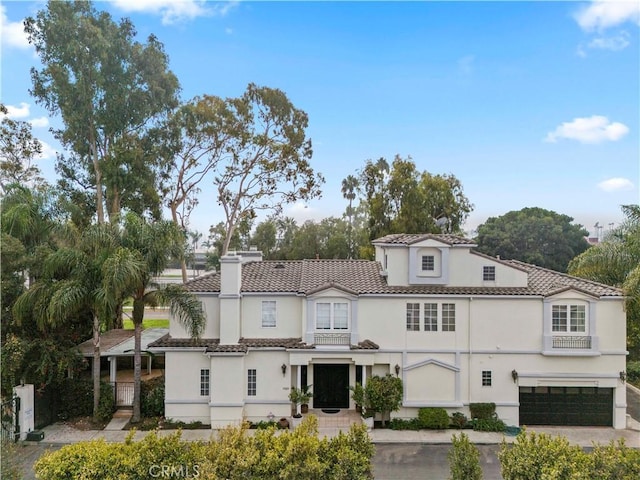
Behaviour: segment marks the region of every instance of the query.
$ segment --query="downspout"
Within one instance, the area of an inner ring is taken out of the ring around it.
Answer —
[[[471,371],[473,350],[472,349],[472,334],[471,330],[472,326],[472,307],[473,297],[469,297],[468,320],[468,346],[469,350],[468,359],[468,399],[469,405],[471,402],[471,379],[472,375]]]

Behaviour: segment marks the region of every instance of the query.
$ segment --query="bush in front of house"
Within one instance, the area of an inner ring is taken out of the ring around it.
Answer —
[[[470,403],[469,407],[472,420],[473,419],[488,419],[493,418],[496,412],[496,407],[495,403],[491,402],[492,403]]]
[[[435,407],[429,407],[427,408],[420,408],[418,411],[418,419],[422,428],[429,429],[446,429],[449,425],[449,416],[444,408]]]
[[[165,394],[165,379],[163,375],[143,382],[141,382],[141,412],[144,417],[164,416],[165,410],[164,398]]]
[[[77,417],[93,415],[93,380],[71,378],[64,381],[61,385],[59,391],[59,399],[58,418],[61,420],[66,420]],[[97,419],[104,422],[109,420],[112,416],[115,409],[115,404],[113,388],[109,383],[101,381],[100,386],[100,401],[97,414]]]
[[[277,478],[285,480],[309,480],[321,478],[328,480],[359,479],[373,479],[371,464],[374,449],[364,425],[355,425],[346,433],[341,433],[330,439],[318,437],[317,419],[310,415],[294,430],[277,431],[274,427],[256,431],[254,436],[246,436],[248,424],[238,427],[231,427],[221,430],[217,439],[206,442],[186,442],[181,439],[180,432],[161,438],[155,433],[149,433],[142,441],[134,442],[132,432],[124,443],[108,443],[103,440],[77,443],[43,455],[34,466],[37,478],[44,480],[57,480],[65,478],[81,478],[85,480],[113,480],[125,478],[158,478],[166,471],[165,477],[180,478],[220,479],[238,480],[248,478]]]
[[[418,418],[406,419],[396,418],[392,418],[389,423],[389,427],[393,430],[419,430],[423,428]]]
[[[512,447],[503,441],[498,456],[501,463],[501,475],[506,480],[534,480],[543,479],[566,480],[630,480],[640,478],[640,450],[627,447],[622,439],[604,446],[598,445],[588,454],[581,447],[570,445],[566,438],[521,431]]]
[[[450,480],[481,480],[483,476],[479,461],[479,451],[477,447],[469,442],[469,438],[465,433],[461,433],[459,437],[455,435],[452,436],[452,446],[447,455],[450,467]]]
[[[450,425],[454,427],[455,428],[461,429],[468,425],[468,419],[464,413],[460,412],[455,412],[451,415],[450,424]]]
[[[471,422],[474,431],[497,432],[504,432],[506,429],[506,424],[500,419],[496,416],[488,419],[473,419]]]

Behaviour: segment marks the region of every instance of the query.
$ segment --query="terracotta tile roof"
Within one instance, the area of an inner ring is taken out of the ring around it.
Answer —
[[[370,350],[375,349],[375,350],[379,349],[379,345],[372,341],[367,339],[364,340],[358,343],[358,345],[353,345],[351,346],[351,350]]]
[[[449,234],[390,234],[372,241],[373,244],[389,244],[410,245],[422,241],[430,239],[435,240],[450,245],[475,245],[475,241],[461,236]]]
[[[302,343],[302,339],[298,337],[299,338],[240,338],[239,343],[252,348],[294,348],[298,345]]]
[[[236,344],[229,344],[227,345],[215,345],[207,347],[205,351],[207,353],[245,353],[249,350],[246,345]]]
[[[173,338],[168,334],[163,337],[148,345],[149,348],[205,348],[212,347],[219,344],[219,339],[207,338]]]
[[[557,293],[561,290],[566,290],[565,286],[598,297],[623,297],[624,295],[621,289],[561,273],[541,267],[514,260],[506,260],[506,262],[515,266],[525,269],[528,273],[529,289],[538,292],[538,294],[547,296]]]
[[[400,295],[521,295],[547,296],[557,293],[560,288],[570,287],[596,297],[604,296],[623,297],[622,291],[613,287],[581,279],[533,265],[513,260],[501,260],[471,251],[477,255],[483,256],[528,273],[528,287],[480,286],[475,287],[428,285],[394,286],[387,285],[387,279],[380,274],[381,266],[378,262],[365,260],[340,260],[324,259],[252,262],[242,265],[242,293],[284,293],[309,295],[326,288],[334,287],[355,295],[395,294]],[[184,285],[190,291],[196,293],[212,292],[217,293],[220,289],[220,280],[218,272],[191,281]]]

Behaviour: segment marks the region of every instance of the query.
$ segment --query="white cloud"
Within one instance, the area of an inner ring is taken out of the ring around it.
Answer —
[[[597,37],[591,40],[588,45],[589,48],[617,51],[622,50],[627,47],[630,43],[629,38],[629,34],[625,31],[620,31],[617,35],[610,37]]]
[[[233,8],[237,6],[238,2],[236,1],[223,2],[214,4],[201,0],[113,0],[113,4],[118,8],[126,12],[145,12],[162,16],[162,25],[169,25],[190,20],[202,16],[224,16]]]
[[[615,141],[619,140],[629,132],[628,126],[618,122],[611,122],[604,116],[594,115],[590,117],[576,118],[570,122],[565,122],[558,126],[554,131],[547,134],[545,141],[554,143],[561,139],[568,139],[590,144],[600,143],[604,141]]]
[[[628,179],[620,177],[615,177],[603,181],[598,183],[597,187],[602,190],[606,192],[610,192],[625,191],[633,190],[634,184]]]
[[[42,147],[42,151],[39,157],[40,159],[45,160],[52,159],[56,157],[57,150],[55,150],[52,146],[45,142],[41,140],[38,140],[40,143]]]
[[[232,35],[233,33],[233,29],[228,27],[226,28],[225,29],[225,33],[228,35]]]
[[[24,118],[29,116],[30,112],[30,105],[24,102],[21,102],[19,107],[14,106],[10,105],[5,105],[7,112],[6,116],[13,119],[20,118]]]
[[[16,22],[11,22],[7,17],[5,7],[0,4],[0,19],[1,23],[0,28],[2,45],[5,46],[25,49],[30,47],[24,29],[22,21]]]
[[[36,118],[29,120],[29,123],[35,128],[41,128],[46,127],[49,125],[49,121],[47,117],[38,117],[40,118]]]
[[[468,75],[472,73],[473,69],[473,64],[475,59],[475,55],[466,55],[458,60],[458,67],[460,72],[464,75]]]
[[[608,28],[630,21],[640,25],[640,2],[637,0],[595,0],[590,4],[582,8],[574,14],[574,18],[582,29],[586,31],[591,31],[595,30],[602,31]]]

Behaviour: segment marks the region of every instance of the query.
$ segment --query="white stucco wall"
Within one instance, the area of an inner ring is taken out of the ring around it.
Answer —
[[[200,352],[171,352],[165,352],[165,417],[186,422],[195,421],[201,421],[205,424],[209,422],[209,397],[200,396],[200,369],[210,369],[209,358]]]
[[[245,338],[286,338],[301,337],[303,322],[302,313],[303,299],[292,295],[263,295],[259,296],[251,295],[244,295],[242,298],[242,317],[241,336]],[[262,301],[276,301],[276,327],[262,327]]]

